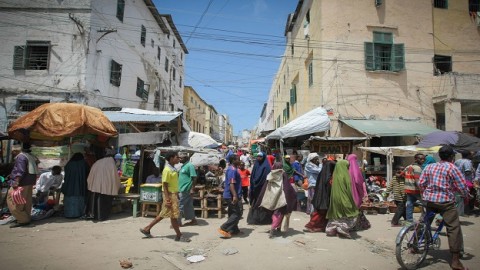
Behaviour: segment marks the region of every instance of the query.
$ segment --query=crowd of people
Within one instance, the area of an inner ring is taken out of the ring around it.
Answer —
[[[223,173],[223,198],[227,207],[227,220],[217,229],[222,238],[229,238],[242,233],[238,225],[243,215],[243,204],[249,204],[247,224],[270,224],[269,238],[273,238],[288,230],[290,214],[296,210],[303,210],[311,217],[304,230],[308,233],[324,232],[328,236],[337,236],[343,238],[352,238],[352,232],[369,229],[371,225],[361,209],[362,204],[369,201],[364,178],[356,154],[348,154],[345,159],[332,160],[313,152],[306,157],[296,153],[294,157],[262,152],[255,154],[253,163],[249,153],[229,151],[226,155],[227,164],[221,162],[217,172],[205,172],[191,164],[187,153],[168,152],[164,157],[165,161],[146,178],[148,183],[162,182],[162,211],[152,222],[139,230],[146,237],[152,237],[150,230],[164,218],[169,218],[176,235],[175,241],[187,242],[191,240],[182,235],[179,227],[197,225],[193,204],[192,193],[200,175],[205,178],[208,173],[217,176]],[[120,181],[112,151],[102,151],[96,148],[94,163],[88,154],[75,153],[65,166],[63,175],[61,167],[56,166],[49,172],[43,174],[36,180],[38,173],[37,160],[30,152],[30,144],[24,143],[22,149],[14,149],[15,164],[11,174],[10,188],[7,197],[8,208],[17,221],[10,227],[27,226],[31,221],[32,195],[33,186],[36,185],[36,196],[40,202],[46,201],[50,188],[60,189],[64,195],[64,217],[82,217],[100,220],[108,219],[114,196],[118,194]],[[435,211],[446,224],[453,269],[463,269],[460,257],[463,251],[463,239],[459,217],[474,210],[474,186],[480,178],[480,164],[475,171],[472,161],[472,153],[465,151],[461,152],[462,158],[454,162],[455,152],[450,146],[442,146],[438,153],[440,158],[438,162],[431,156],[416,153],[413,163],[405,167],[398,165],[386,191],[385,195],[392,194],[397,209],[391,221],[391,227],[401,226],[413,221],[414,205],[419,201],[430,211]],[[190,221],[182,224],[182,219]],[[403,216],[404,224],[399,221]]]

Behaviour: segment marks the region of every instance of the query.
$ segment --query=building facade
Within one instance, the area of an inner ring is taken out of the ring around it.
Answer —
[[[97,107],[129,107],[149,110],[172,111],[183,111],[183,85],[185,56],[188,52],[174,24],[171,16],[160,14],[151,0],[136,1],[114,0],[96,1],[90,0],[40,1],[8,0],[0,2],[0,23],[3,27],[0,35],[3,45],[0,49],[0,94],[2,99],[0,113],[1,129],[6,130],[8,123],[26,111],[30,111],[44,103],[53,102],[75,102]]]
[[[188,122],[192,130],[193,131],[206,134],[206,112],[208,105],[198,94],[191,86],[184,86],[184,94],[183,99],[184,105],[184,113],[186,121]]]
[[[341,121],[350,119],[415,121],[429,127],[470,132],[478,136],[478,117],[480,113],[480,88],[477,82],[480,78],[480,43],[478,5],[469,0],[449,1],[418,1],[414,0],[396,1],[300,0],[295,11],[288,16],[285,32],[286,46],[284,55],[271,88],[268,101],[262,116],[261,129],[266,130],[283,126],[299,116],[317,107],[325,107],[331,119],[330,137],[361,136],[360,132]],[[400,146],[401,140],[394,143]]]

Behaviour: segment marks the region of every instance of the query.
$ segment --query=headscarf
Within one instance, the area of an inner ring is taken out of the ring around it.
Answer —
[[[320,156],[316,153],[310,153],[309,155],[308,153],[307,162],[311,162],[315,157],[319,157]]]
[[[425,169],[426,166],[430,164],[436,163],[436,160],[431,156],[427,155],[426,157],[425,155],[425,160],[421,167],[423,171],[424,168]]]
[[[330,203],[329,208],[327,214],[327,219],[331,220],[336,219],[347,217],[357,217],[359,213],[352,195],[352,188],[351,181],[348,169],[348,161],[344,160],[341,160],[336,163],[335,168],[333,175],[332,188],[330,198]]]
[[[284,157],[283,162],[283,169],[287,175],[289,179],[291,177],[292,177],[294,173],[294,169],[291,163],[287,162],[285,158]]]
[[[312,204],[316,210],[324,210],[328,209],[330,202],[331,185],[330,182],[335,166],[335,161],[327,161],[322,165],[322,169],[317,179],[315,187],[314,195],[312,200]]]
[[[264,154],[262,155],[260,161],[257,159],[254,164],[250,178],[250,195],[251,203],[253,203],[252,200],[256,200],[257,199],[266,180],[267,175],[270,173],[271,169],[270,164],[266,161],[266,157],[265,153],[261,153]]]
[[[366,191],[364,179],[360,169],[357,162],[358,162],[357,157],[355,154],[350,154],[347,158],[347,159],[349,163],[349,174],[351,179],[352,187],[352,194],[356,205],[359,209],[361,205],[363,197],[366,195],[365,192]]]

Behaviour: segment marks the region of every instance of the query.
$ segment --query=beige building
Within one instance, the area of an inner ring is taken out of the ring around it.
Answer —
[[[185,86],[184,89],[183,101],[185,110],[185,119],[189,124],[192,130],[196,132],[208,134],[206,127],[206,109],[209,105],[205,102],[191,86]]]
[[[469,0],[448,1],[444,0],[427,1],[409,0],[400,1],[344,0],[300,0],[296,9],[288,18],[285,33],[287,43],[284,55],[271,89],[259,131],[270,130],[283,126],[304,113],[321,106],[327,110],[331,120],[331,128],[328,135],[335,137],[363,136],[382,137],[380,144],[401,145],[410,136],[381,133],[397,129],[410,130],[436,128],[447,130],[461,130],[478,135],[480,114],[480,26],[476,5],[469,5]],[[367,123],[377,129],[379,134],[373,134],[365,127]],[[387,121],[379,121],[386,120],[393,126],[383,126]]]

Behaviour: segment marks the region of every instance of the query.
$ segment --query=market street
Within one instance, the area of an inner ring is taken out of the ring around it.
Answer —
[[[216,229],[226,220],[214,217],[199,220],[199,226],[181,228],[182,232],[193,240],[189,243],[173,242],[174,233],[168,220],[161,221],[152,231],[153,239],[144,239],[138,230],[151,221],[151,217],[132,218],[129,210],[113,215],[109,221],[95,223],[91,221],[54,217],[37,222],[28,227],[11,229],[7,226],[0,226],[0,255],[1,269],[122,269],[118,261],[126,259],[133,263],[133,269],[400,269],[394,254],[396,234],[401,228],[389,226],[392,214],[380,215],[366,215],[373,226],[370,230],[358,232],[354,240],[327,237],[324,233],[304,233],[302,229],[308,218],[306,214],[299,212],[293,212],[290,223],[291,227],[286,237],[268,238],[267,230],[269,226],[247,226],[245,218],[240,221],[240,229],[244,232],[242,236],[226,240],[220,238]],[[480,226],[480,216],[461,217],[466,255],[463,262],[471,270],[480,265],[478,233]],[[443,234],[441,250],[431,251],[421,269],[450,269],[447,259],[450,259],[447,238]],[[206,260],[196,263],[189,263],[186,258],[191,255],[204,255]],[[227,252],[235,253],[231,255],[223,255]],[[244,218],[247,212],[245,208]]]

